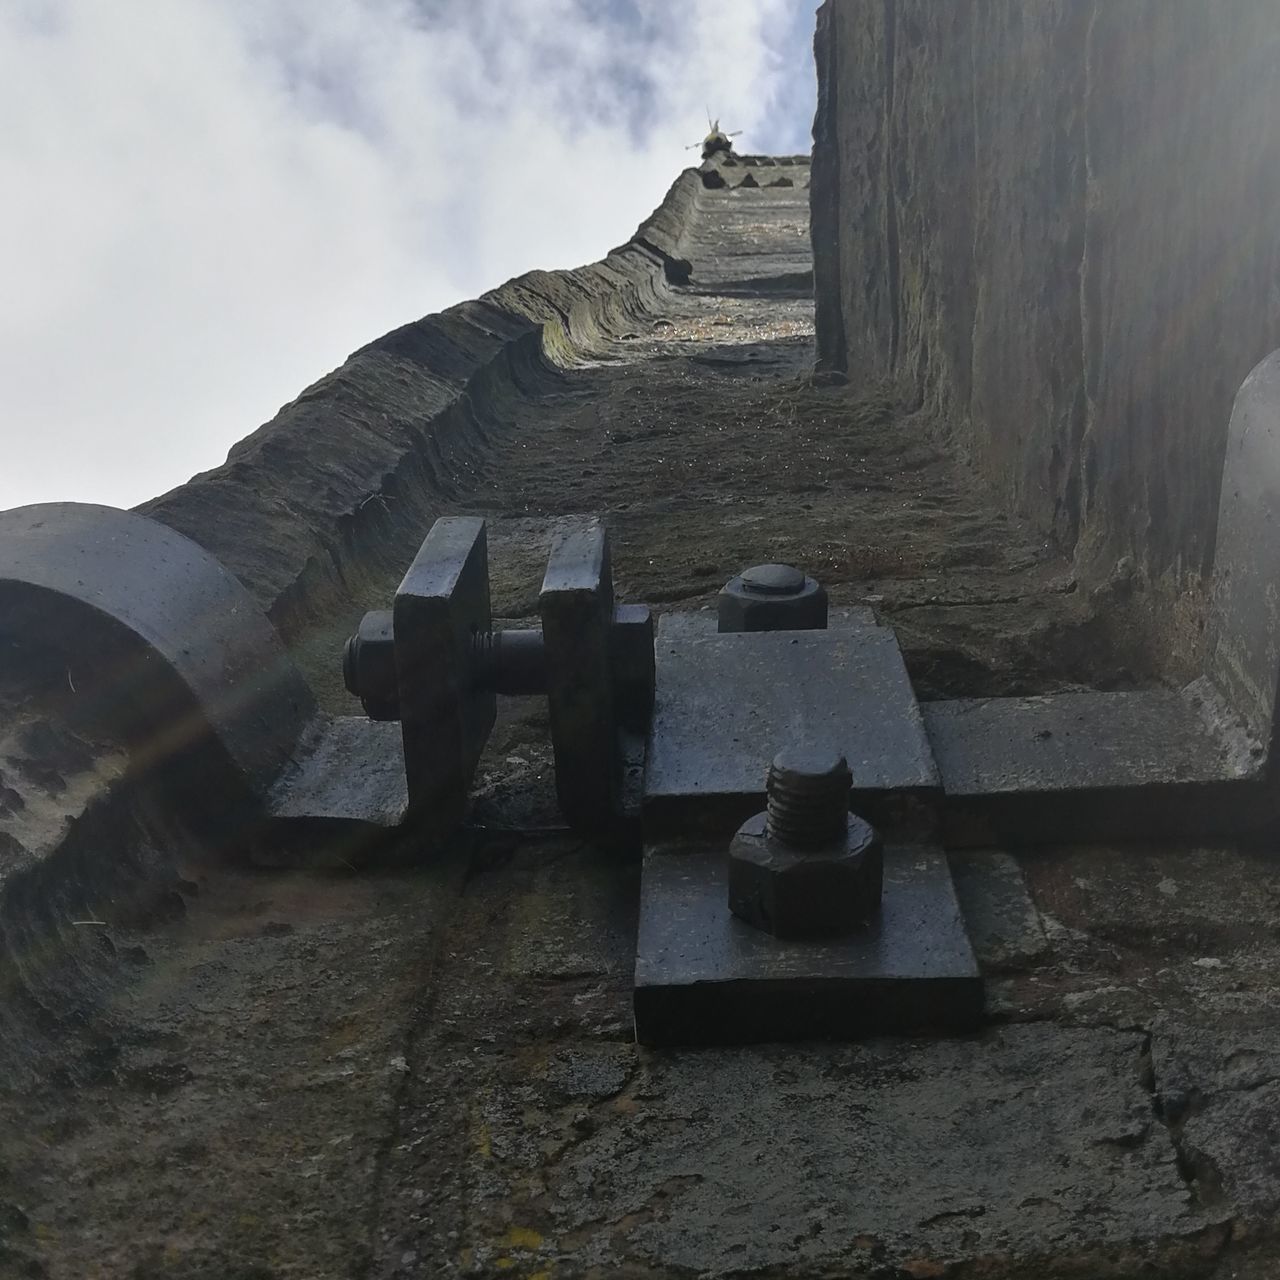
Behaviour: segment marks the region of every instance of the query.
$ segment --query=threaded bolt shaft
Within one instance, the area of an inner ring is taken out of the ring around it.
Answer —
[[[844,838],[848,821],[852,775],[845,757],[837,752],[806,748],[792,748],[777,754],[770,768],[767,783],[767,833],[773,839],[799,849],[819,848]]]
[[[505,695],[523,695],[546,692],[545,645],[540,629],[525,630],[479,631],[472,634],[472,678],[475,687]]]

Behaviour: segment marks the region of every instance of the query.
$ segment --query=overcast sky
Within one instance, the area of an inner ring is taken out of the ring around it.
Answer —
[[[695,154],[682,149],[705,133],[707,106],[749,151],[807,152],[815,98],[811,42],[816,0],[0,0],[0,174],[0,423],[0,506],[67,498],[130,506],[222,461],[229,447],[362,344],[395,326],[479,293],[524,270],[586,264],[627,238]]]

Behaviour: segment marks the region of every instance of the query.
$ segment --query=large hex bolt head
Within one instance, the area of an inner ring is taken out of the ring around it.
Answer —
[[[882,841],[873,827],[849,811],[850,773],[843,756],[802,750],[777,756],[768,779],[768,810],[745,822],[733,838],[729,854],[729,904],[733,913],[748,924],[785,940],[840,936],[854,931],[879,910],[883,879]]]
[[[826,592],[816,581],[794,567],[774,563],[749,568],[727,583],[718,596],[718,630],[722,633],[825,629],[828,623],[828,604]]]
[[[374,720],[394,721],[400,719],[398,678],[396,670],[392,610],[377,610],[365,614],[356,633],[346,643],[343,659],[344,683],[349,692],[359,698],[367,716]]]

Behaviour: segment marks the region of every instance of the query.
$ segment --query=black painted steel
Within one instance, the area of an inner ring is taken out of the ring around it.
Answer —
[[[397,724],[363,718],[319,716],[308,729],[299,744],[295,760],[278,778],[270,799],[270,848],[263,858],[274,863],[356,867],[394,840],[409,811],[400,729]]]
[[[651,608],[641,604],[624,604],[615,607],[610,636],[610,657],[614,694],[615,712],[619,722],[627,732],[645,734],[651,722],[654,704],[656,676],[655,657],[655,624]]]
[[[359,699],[367,717],[379,721],[394,721],[399,719],[399,691],[395,657],[393,614],[392,610],[376,610],[364,615],[355,634],[348,640],[344,650],[343,663],[344,684],[348,691]]]
[[[598,520],[589,520],[559,536],[552,547],[539,601],[546,647],[547,690],[556,768],[557,793],[565,818],[577,828],[598,835],[609,835],[617,827],[621,810],[622,765],[612,687],[610,651],[614,601],[607,533]]]
[[[727,901],[727,863],[722,846],[681,844],[650,847],[643,865],[634,1000],[637,1040],[652,1045],[735,1043],[814,1038],[850,1039],[874,1034],[972,1030],[982,1021],[984,987],[963,923],[945,855],[934,847],[891,847],[885,851],[883,907],[862,929],[840,939],[784,942],[733,917]]]
[[[767,809],[740,826],[729,847],[729,908],[741,921],[781,938],[823,937],[851,933],[879,909],[883,866],[881,840],[871,826],[848,811],[852,776],[845,758],[833,750],[798,743],[779,753],[771,764],[767,782]]]
[[[437,520],[400,587],[392,612],[369,612],[343,652],[344,680],[374,719],[400,719],[410,807],[445,833],[463,817],[470,782],[496,715],[496,695],[547,694],[560,799],[567,820],[587,833],[615,834],[626,808],[633,823],[637,805],[624,800],[623,789],[638,799],[644,740],[654,703],[654,621],[647,605],[614,606],[607,537],[599,521],[586,520],[562,533],[552,548],[540,599],[543,629],[492,630],[485,526],[482,519],[461,517]],[[384,795],[379,811],[394,811],[396,796],[384,779],[370,775],[370,786]]]
[[[394,634],[405,771],[411,810],[429,817],[432,827],[442,833],[453,829],[465,814],[469,787],[497,712],[494,692],[477,688],[472,676],[474,636],[492,630],[485,525],[480,518],[452,517],[436,521],[399,588],[394,601]]]
[[[539,695],[546,692],[545,642],[541,631],[536,629],[514,629],[478,634],[473,641],[473,679],[477,687],[505,696]]]
[[[836,630],[719,634],[664,617],[658,629],[656,702],[649,744],[645,792],[646,824],[652,833],[717,829],[727,834],[764,806],[767,770],[775,753],[795,744],[844,755],[852,772],[854,808],[890,835],[908,821],[928,827],[930,811],[941,799],[941,789],[925,729],[895,637],[886,627],[858,625]]]
[[[1199,839],[1214,835],[1238,835],[1261,827],[1264,817],[1258,778],[1266,760],[1207,683],[1200,680],[1185,690],[1087,691],[1032,697],[941,701],[923,705],[924,720],[945,790],[944,833],[948,845],[1055,843],[1098,840]]]
[[[826,592],[816,581],[792,566],[767,564],[748,568],[727,583],[718,596],[718,630],[723,633],[823,629],[828,626],[828,601]]]
[[[732,914],[754,927],[780,938],[820,938],[850,934],[875,914],[881,902],[883,870],[882,846],[879,836],[870,825],[847,811],[842,818],[843,832],[819,847],[797,848],[769,833],[764,814],[757,815],[741,826],[730,843],[728,898]]]
[[[766,784],[767,833],[771,838],[797,849],[818,848],[844,838],[853,777],[845,757],[833,748],[794,742],[776,755],[770,766]]]

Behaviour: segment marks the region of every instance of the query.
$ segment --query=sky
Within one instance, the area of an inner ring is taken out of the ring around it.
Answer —
[[[811,41],[817,0],[0,0],[0,173],[5,174],[0,230],[0,508],[56,499],[131,506],[223,461],[229,447],[373,337],[535,269],[580,266],[627,239],[697,152],[683,149],[706,133],[708,108],[747,152],[808,152],[815,94]]]

